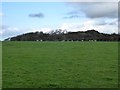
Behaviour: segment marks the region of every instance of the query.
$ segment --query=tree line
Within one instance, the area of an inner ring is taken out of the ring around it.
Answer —
[[[116,33],[110,34],[101,33],[95,30],[80,31],[74,32],[67,32],[67,30],[55,29],[57,30],[52,30],[52,31],[48,33],[38,32],[39,31],[35,32],[31,32],[24,34],[9,38],[8,38],[3,41],[92,41],[90,40],[95,41],[120,41],[120,34],[114,34]]]

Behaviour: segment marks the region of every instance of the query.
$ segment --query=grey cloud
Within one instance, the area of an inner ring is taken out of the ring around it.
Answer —
[[[18,35],[19,34],[24,33],[22,32],[21,31],[19,28],[7,26],[8,25],[0,25],[0,31],[2,31],[2,35],[1,33],[2,37],[2,39],[5,39],[9,37]]]
[[[95,24],[96,25],[117,25],[118,21],[118,19],[113,19],[108,22],[107,23],[104,19],[100,18],[101,19],[96,19]]]
[[[93,19],[94,21],[94,25],[107,25],[108,23],[104,20],[106,19],[100,18],[96,18],[98,19]]]
[[[72,12],[68,12],[67,15],[75,15],[80,13],[77,11],[70,11]]]
[[[80,16],[80,12],[76,11],[70,11],[72,12],[68,12],[66,15],[66,17],[62,17],[65,19],[69,19],[78,18],[82,17]]]
[[[33,17],[42,18],[44,17],[44,14],[42,13],[35,13],[37,14],[33,13],[35,14],[29,14],[29,17]]]
[[[87,3],[80,2],[82,3],[78,2],[80,3],[72,3],[75,8],[80,9],[77,11],[83,11],[81,12],[85,13],[85,15],[89,18],[99,18],[103,17],[112,18],[117,18],[118,14],[118,6],[117,8],[118,3],[114,3],[108,2],[110,3],[106,2],[107,3],[103,2],[85,2]]]
[[[120,21],[120,1],[118,4],[118,21]]]
[[[0,30],[3,30],[8,28],[9,26],[4,25],[0,25]]]
[[[109,23],[103,22],[96,22],[96,25],[105,25]]]
[[[118,21],[114,21],[114,22],[109,23],[109,25],[116,25],[117,22],[118,24]]]
[[[65,19],[69,19],[76,18],[80,18],[80,16],[78,15],[71,15],[63,18]]]

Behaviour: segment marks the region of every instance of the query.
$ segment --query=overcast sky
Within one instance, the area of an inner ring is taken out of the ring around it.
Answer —
[[[2,2],[1,4],[0,2],[0,6],[2,6],[2,9],[0,9],[0,21],[3,21],[1,22],[0,23],[0,35],[3,37],[0,37],[1,40],[10,37],[29,32],[41,31],[45,32],[49,32],[50,30],[57,29],[67,29],[67,31],[84,31],[92,29],[98,30],[99,32],[106,33],[118,33],[118,3],[116,2],[72,2]]]

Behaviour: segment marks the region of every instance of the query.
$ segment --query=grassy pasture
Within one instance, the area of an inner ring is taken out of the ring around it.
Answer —
[[[2,42],[0,40],[0,90],[2,87]]]
[[[116,42],[3,42],[3,53],[2,57],[3,71],[3,88],[113,88],[118,86],[118,43]]]

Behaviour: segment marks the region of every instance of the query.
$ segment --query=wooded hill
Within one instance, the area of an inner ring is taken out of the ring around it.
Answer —
[[[55,30],[54,30],[48,33],[38,32],[32,32],[24,34],[9,38],[8,38],[3,41],[92,41],[90,40],[95,41],[120,41],[120,34],[114,34],[116,33],[110,34],[101,33],[95,30],[82,31],[74,32],[68,32],[65,30],[57,29]]]

